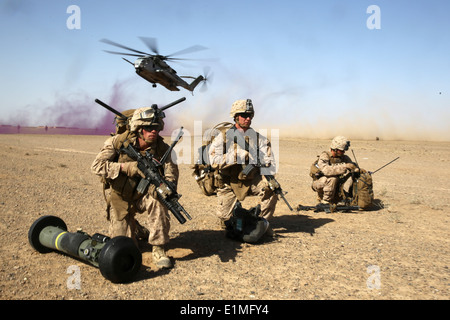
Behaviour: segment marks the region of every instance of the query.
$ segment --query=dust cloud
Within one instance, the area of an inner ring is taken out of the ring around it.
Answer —
[[[393,140],[436,141],[450,141],[450,129],[446,123],[450,116],[449,111],[427,118],[419,112],[410,111],[407,115],[397,116],[398,111],[384,108],[369,109],[370,111],[359,111],[337,112],[338,116],[333,112],[303,115],[301,109],[294,112],[284,111],[282,107],[274,109],[272,106],[258,105],[254,99],[255,115],[251,125],[255,129],[279,130],[280,138],[332,139],[335,135],[343,135],[350,139],[365,140]],[[217,99],[212,102],[206,101],[202,104],[185,106],[172,115],[170,119],[166,119],[166,131],[175,130],[181,125],[192,133],[195,121],[201,121],[203,131],[221,122],[228,121],[233,121],[229,114],[232,102],[228,97],[219,103]],[[239,99],[249,96],[242,95]],[[223,101],[228,101],[224,105]]]
[[[450,128],[446,125],[450,115],[450,111],[443,107],[443,102],[431,99],[400,98],[396,101],[388,96],[382,98],[370,97],[366,100],[356,99],[355,104],[359,104],[358,109],[333,103],[332,97],[312,99],[305,87],[293,87],[280,91],[269,90],[267,86],[259,86],[249,82],[237,81],[213,96],[197,92],[184,94],[188,98],[180,104],[166,110],[165,128],[162,134],[167,136],[182,126],[193,135],[200,135],[220,122],[233,121],[229,114],[232,103],[238,99],[252,99],[256,113],[251,126],[257,130],[279,130],[279,138],[330,139],[337,135],[343,135],[350,139],[369,140],[450,141]],[[56,94],[53,103],[43,108],[39,106],[27,106],[21,110],[17,110],[4,124],[27,126],[60,126],[96,129],[96,134],[108,134],[116,130],[113,122],[115,115],[93,101],[98,98],[119,111],[131,108],[127,104],[135,98],[129,89],[135,83],[131,80],[115,81],[106,97],[96,97],[82,92],[64,96]],[[152,97],[152,103],[171,102],[178,99],[163,95],[163,100]],[[202,132],[194,132],[198,127],[200,121]]]

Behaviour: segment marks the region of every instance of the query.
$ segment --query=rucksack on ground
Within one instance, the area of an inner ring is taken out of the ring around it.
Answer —
[[[373,182],[371,174],[363,169],[359,169],[359,176],[355,180],[354,178],[352,194],[353,195],[351,204],[360,207],[360,209],[367,209],[371,207],[374,199]]]

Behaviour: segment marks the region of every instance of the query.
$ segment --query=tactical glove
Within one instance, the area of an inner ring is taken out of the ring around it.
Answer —
[[[125,173],[127,176],[134,177],[132,176],[140,175],[141,177],[145,177],[142,172],[138,169],[138,165],[137,161],[132,161],[134,162],[126,162],[121,164],[121,171]]]

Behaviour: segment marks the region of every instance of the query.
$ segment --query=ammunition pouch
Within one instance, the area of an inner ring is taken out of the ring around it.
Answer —
[[[259,174],[260,174],[260,169],[259,167],[254,165],[255,164],[250,164],[246,165],[243,165],[243,169],[238,175],[238,180],[244,181],[249,180],[251,180]]]
[[[193,175],[203,194],[210,196],[216,193],[216,189],[223,187],[223,183],[222,178],[218,172],[210,165],[201,165],[197,164],[192,167],[194,170]]]
[[[128,201],[134,201],[138,199],[144,195],[141,193],[137,192],[137,188],[142,177],[130,177],[123,173],[120,173],[117,178],[109,181],[112,190],[121,196],[123,200]]]
[[[318,179],[324,175],[320,169],[319,169],[317,164],[318,162],[317,160],[311,165],[310,170],[310,175],[311,177],[314,181]]]

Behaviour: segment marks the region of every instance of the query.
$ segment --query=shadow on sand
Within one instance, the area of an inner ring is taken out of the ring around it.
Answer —
[[[192,253],[177,260],[187,260],[211,256],[217,254],[222,262],[235,261],[236,254],[242,247],[243,243],[226,237],[224,230],[196,230],[181,233],[168,244],[168,249],[175,248],[182,248],[189,249]],[[313,235],[316,229],[327,223],[334,221],[333,219],[325,218],[313,218],[303,215],[284,215],[282,216],[276,216],[271,219],[270,224],[275,232],[275,236],[263,236],[258,242],[252,245],[262,245],[273,242],[282,237],[286,234],[300,232],[305,232]]]
[[[194,230],[181,233],[171,240],[166,247],[166,251],[184,251],[183,255],[172,260],[176,265],[176,261],[184,261],[217,255],[221,262],[235,261],[237,255],[242,249],[244,245],[249,245],[226,237],[225,230]],[[288,215],[276,216],[271,219],[270,224],[275,232],[275,236],[264,236],[256,243],[251,245],[263,245],[278,241],[279,239],[298,232],[307,233],[313,236],[316,229],[334,220],[330,218],[316,218],[300,214],[298,215]],[[143,267],[135,281],[139,281],[170,273],[170,269],[162,269],[155,271]],[[147,243],[141,243],[140,248],[143,253],[151,252],[151,246]]]

